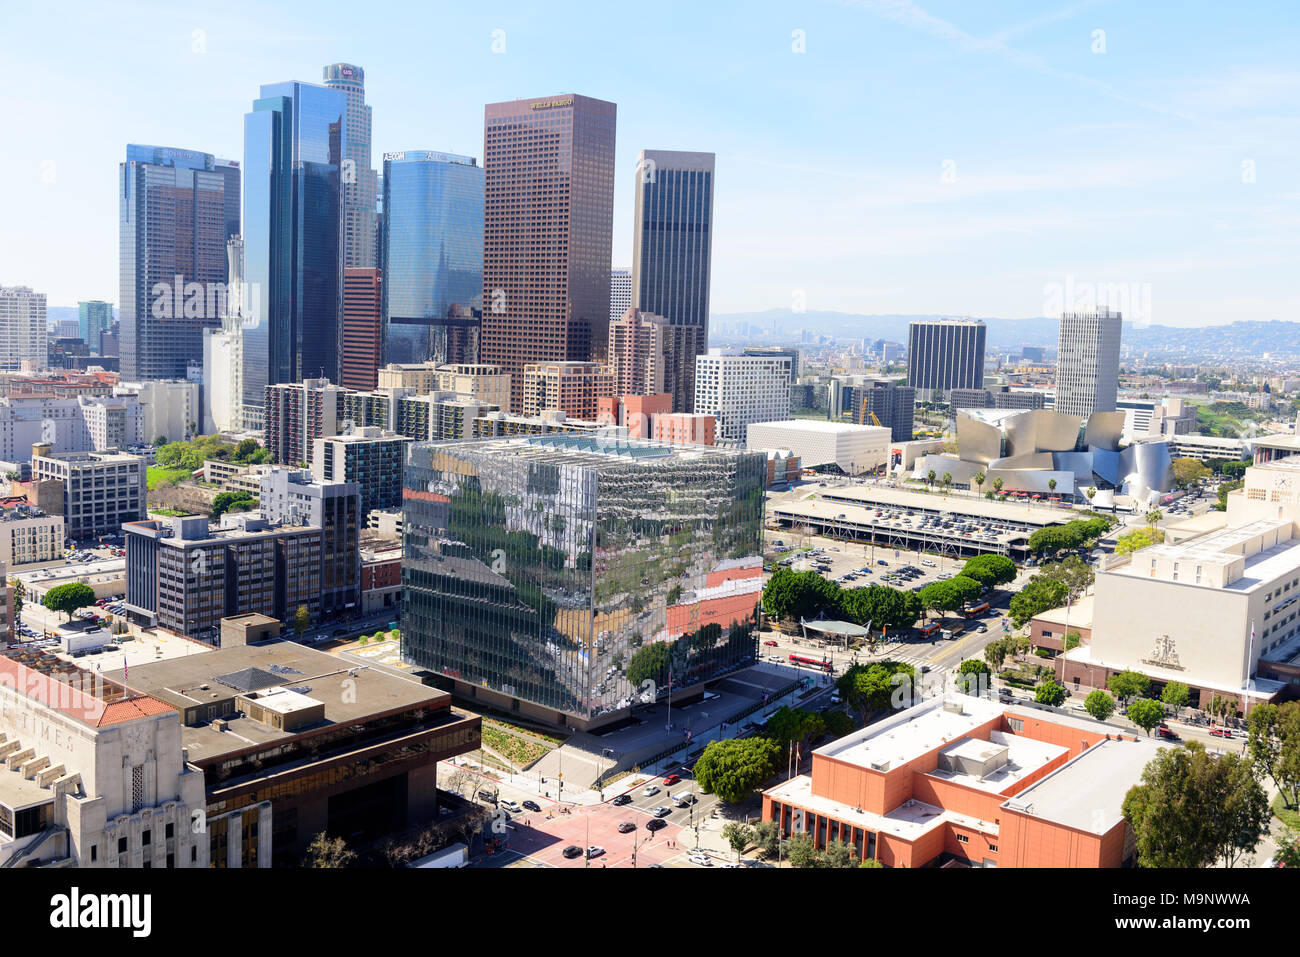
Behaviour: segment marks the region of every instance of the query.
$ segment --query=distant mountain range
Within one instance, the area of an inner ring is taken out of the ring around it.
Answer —
[[[1192,328],[1151,325],[1137,326],[1124,321],[1123,344],[1133,350],[1227,358],[1236,355],[1300,355],[1300,322],[1278,321],[1240,321],[1222,325]],[[766,338],[790,339],[803,331],[840,338],[882,339],[906,343],[910,321],[943,319],[941,315],[868,315],[826,311],[795,312],[784,308],[753,313],[718,314],[711,317],[713,336],[720,339],[736,338],[739,327],[749,325],[752,337],[766,331]],[[1008,319],[993,317],[969,317],[983,320],[988,328],[987,342],[990,347],[1044,346],[1055,349],[1058,339],[1058,319],[1047,317]]]

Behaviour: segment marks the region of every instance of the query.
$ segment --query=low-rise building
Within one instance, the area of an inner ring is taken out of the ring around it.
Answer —
[[[813,751],[811,774],[799,775],[763,793],[761,818],[778,822],[783,834],[808,833],[819,849],[836,840],[847,844],[856,859],[875,859],[888,868],[937,866],[950,861],[977,867],[1122,867],[1133,863],[1135,840],[1121,809],[1125,795],[1158,750],[1158,744],[1101,724],[1028,708],[1009,707],[974,696],[958,695],[927,700]]]
[[[61,515],[51,515],[21,499],[16,502],[10,500],[0,504],[0,562],[11,568],[24,565],[61,559],[64,553],[64,521]]]
[[[801,461],[804,468],[833,465],[848,475],[859,475],[885,466],[889,463],[892,444],[891,430],[883,427],[811,420],[785,420],[776,422],[751,423],[747,431],[747,447],[751,449],[789,448]]]
[[[42,455],[32,455],[32,467],[35,480],[55,480],[63,483],[63,514],[67,536],[75,541],[85,541],[99,536],[119,534],[122,524],[143,517],[147,496],[146,467],[140,456],[117,452],[52,452]]]

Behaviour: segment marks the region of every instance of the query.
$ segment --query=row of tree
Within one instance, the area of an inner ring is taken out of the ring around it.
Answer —
[[[1078,519],[1059,526],[1047,526],[1032,533],[1027,543],[1030,551],[1037,555],[1048,555],[1075,549],[1094,542],[1108,531],[1112,524],[1109,519],[1102,517],[1088,519]]]

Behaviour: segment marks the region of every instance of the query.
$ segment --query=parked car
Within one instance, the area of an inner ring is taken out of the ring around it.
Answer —
[[[588,860],[601,856],[605,853],[605,849],[602,847],[593,845],[588,847],[586,852]]]
[[[579,857],[583,855],[583,849],[575,845],[568,845],[562,852],[563,857],[567,859],[571,859]]]
[[[696,853],[689,856],[688,860],[693,863],[700,866],[712,866],[711,858],[704,854]]]
[[[1170,739],[1177,739],[1178,735],[1171,729],[1167,725],[1162,723],[1157,727],[1156,732],[1158,737]]]
[[[521,813],[523,809],[518,803],[510,799],[505,799],[500,801],[499,806],[508,811],[514,813]]]
[[[681,779],[680,775],[676,773],[671,773],[663,779],[665,786],[670,786],[678,783]]]
[[[643,790],[643,796],[652,796],[659,793],[660,789],[656,784],[648,784]]]

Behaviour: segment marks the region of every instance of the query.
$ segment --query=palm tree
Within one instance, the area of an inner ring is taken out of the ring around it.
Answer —
[[[952,477],[951,473],[945,472],[940,481],[945,494],[952,482]]]
[[[936,478],[936,473],[934,469],[930,469],[927,474],[927,485],[931,487],[934,483]]]
[[[1147,524],[1154,527],[1160,522],[1163,516],[1159,509],[1153,509],[1147,512],[1146,518]]]
[[[995,477],[992,483],[994,491],[1000,494],[1003,487],[1003,479],[1000,477]]]
[[[1054,479],[1049,479],[1048,485],[1049,487],[1049,492],[1054,493],[1057,486],[1057,481]]]
[[[986,478],[985,472],[981,471],[975,474],[972,479],[977,488],[977,495],[982,491],[982,486]]]

